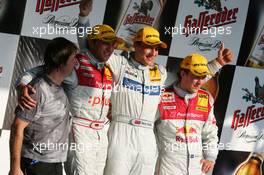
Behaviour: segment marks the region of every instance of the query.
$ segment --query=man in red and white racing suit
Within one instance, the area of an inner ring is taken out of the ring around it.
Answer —
[[[207,172],[212,169],[218,153],[217,143],[218,141],[216,121],[214,116],[213,105],[214,101],[210,94],[207,91],[200,89],[205,81],[206,75],[210,74],[210,73],[207,67],[207,59],[200,55],[196,54],[191,54],[182,61],[180,65],[179,77],[179,82],[165,89],[159,108],[158,113],[159,121],[157,121],[157,132],[160,152],[159,153],[157,168],[157,175],[173,175],[177,174],[186,175],[200,175]]]
[[[73,116],[72,121],[72,130],[73,142],[69,146],[70,151],[65,168],[68,174],[83,175],[91,174],[94,175],[103,175],[103,173],[106,161],[108,142],[107,133],[109,125],[107,117],[111,103],[110,99],[112,87],[112,72],[106,64],[106,62],[112,54],[117,45],[123,41],[116,36],[113,29],[107,25],[97,25],[94,26],[91,34],[87,36],[88,50],[84,53],[78,54],[76,58],[78,63],[71,75],[64,80],[63,85],[71,104]],[[33,76],[43,73],[43,67],[37,67],[25,74],[20,81],[20,84],[26,84],[31,81]]]

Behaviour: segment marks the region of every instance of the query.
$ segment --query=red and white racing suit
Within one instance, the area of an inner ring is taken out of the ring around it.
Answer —
[[[70,100],[74,114],[72,126],[72,132],[73,140],[76,145],[76,150],[73,151],[73,156],[71,172],[80,175],[103,175],[103,171],[106,163],[108,140],[107,133],[109,126],[106,124],[108,120],[107,115],[111,104],[110,101],[112,81],[112,74],[109,68],[102,63],[98,63],[91,53],[88,50],[85,54],[77,56],[78,64],[75,70],[77,77],[77,85],[70,93],[71,95]],[[72,78],[72,80],[76,80],[76,78]]]
[[[112,100],[112,119],[109,130],[109,146],[106,166],[104,175],[150,175],[154,174],[155,167],[157,156],[157,148],[156,141],[153,129],[156,112],[160,99],[161,90],[166,77],[166,70],[161,66],[156,65],[153,69],[147,66],[142,65],[131,58],[129,59],[116,55],[112,55],[108,62],[113,72],[113,77],[115,85],[112,91],[111,102]]]
[[[200,90],[196,93],[190,94],[180,88],[175,83],[174,86],[168,87],[162,95],[162,99],[159,105],[158,117],[160,117],[159,121],[157,121],[157,132],[159,147],[159,156],[156,170],[158,175],[173,175],[177,174],[184,175],[202,175],[200,160],[203,159],[209,160],[214,162],[218,154],[217,143],[218,142],[216,121],[213,112],[213,100],[209,93],[203,90]]]

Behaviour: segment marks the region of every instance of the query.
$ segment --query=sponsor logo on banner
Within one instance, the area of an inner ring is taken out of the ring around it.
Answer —
[[[146,1],[142,0],[140,4],[136,2],[134,4],[133,9],[135,9],[135,11],[134,12],[130,14],[130,13],[127,14],[123,23],[123,25],[130,24],[138,23],[139,24],[144,24],[152,26],[155,18],[155,16],[150,13],[153,8],[153,1],[151,0]]]
[[[259,69],[259,70],[250,68],[240,67],[236,67],[233,79],[232,88],[229,98],[227,109],[225,116],[222,133],[221,134],[220,142],[226,144],[230,144],[230,150],[253,152],[263,152],[264,144],[264,132],[263,128],[264,118],[264,106],[263,102],[264,88],[263,72]],[[243,145],[243,147],[240,146]]]
[[[80,3],[82,1],[80,0],[37,0],[37,2],[35,12],[39,12],[37,13],[41,14],[45,11],[55,12],[59,10],[61,8],[75,5]]]
[[[231,127],[234,131],[235,130],[240,127],[244,127],[243,128],[250,126],[253,123],[257,122],[264,119],[264,105],[263,107],[264,101],[264,86],[261,86],[259,80],[259,79],[256,75],[255,80],[255,91],[254,93],[250,92],[247,88],[242,88],[242,89],[245,93],[242,97],[242,99],[249,103],[252,103],[245,109],[247,110],[237,109],[235,110],[233,114],[233,117]],[[262,106],[256,106],[256,104],[262,104]]]
[[[202,52],[206,51],[219,50],[220,47],[222,42],[221,40],[214,39],[210,37],[202,38],[196,37],[194,37],[190,39],[189,45],[190,45],[197,48],[198,50]]]
[[[132,49],[132,39],[137,31],[141,28],[145,26],[153,26],[157,20],[158,16],[159,16],[162,9],[161,2],[160,0],[131,0],[125,12],[121,22],[120,22],[116,33],[126,41],[126,45],[122,48],[119,49],[129,50]]]
[[[48,14],[45,18],[43,18],[42,22],[45,24],[49,24],[55,26],[72,27],[73,27],[77,26],[78,22],[78,18],[71,18],[70,16],[64,15],[56,18],[56,16],[52,14]]]
[[[198,16],[196,17],[192,15],[187,15],[185,18],[184,23],[184,27],[183,32],[186,37],[190,36],[188,35],[191,34],[198,34],[205,30],[209,28],[216,27],[224,26],[228,25],[232,23],[236,23],[237,19],[237,17],[236,15],[238,14],[239,8],[235,8],[229,9],[226,7],[224,7],[224,10],[219,12],[209,14],[209,12],[208,11],[204,11],[200,12]]]
[[[239,138],[243,139],[248,143],[262,141],[264,141],[264,131],[254,131],[240,130],[237,134],[237,138]]]

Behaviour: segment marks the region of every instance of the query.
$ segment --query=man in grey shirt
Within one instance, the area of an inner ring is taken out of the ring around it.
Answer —
[[[45,70],[46,72],[32,80],[31,84],[36,89],[36,93],[31,97],[38,103],[35,109],[28,110],[18,106],[15,112],[16,117],[12,125],[10,140],[11,163],[9,175],[21,175],[25,174],[30,175],[62,175],[62,162],[66,161],[68,145],[68,137],[70,125],[69,110],[69,102],[62,87],[60,86],[64,78],[71,73],[76,62],[77,46],[70,41],[64,38],[54,38],[47,46],[44,54]]]

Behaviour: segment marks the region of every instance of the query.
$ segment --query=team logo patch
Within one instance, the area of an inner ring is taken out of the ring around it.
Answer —
[[[153,67],[155,68],[149,69],[150,77],[150,82],[160,82],[161,81],[161,77],[160,72],[157,66]]]
[[[162,102],[175,102],[175,97],[173,92],[164,92],[162,95]]]
[[[199,111],[208,112],[208,103],[209,99],[208,94],[202,94],[198,93],[198,97],[197,106],[195,109]]]
[[[207,107],[208,105],[208,98],[209,98],[207,94],[202,94],[198,93],[198,98],[197,105],[203,107]]]
[[[199,140],[197,136],[197,132],[198,133],[196,128],[192,126],[188,125],[180,127],[176,127],[176,141],[178,142],[191,143],[195,142],[199,142]]]

